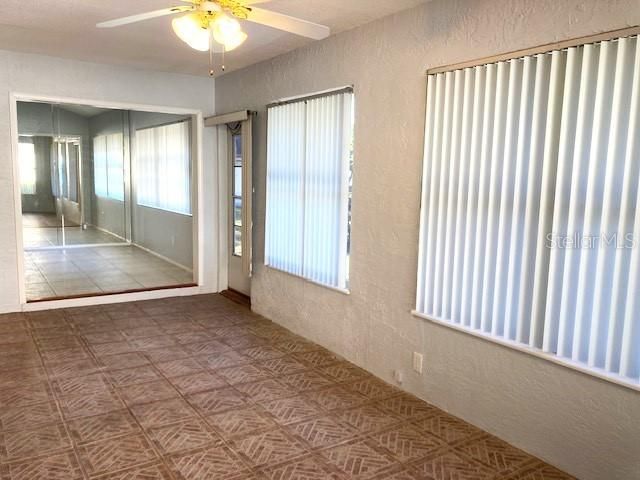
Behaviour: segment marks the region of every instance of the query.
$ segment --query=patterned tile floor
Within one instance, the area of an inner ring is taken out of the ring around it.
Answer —
[[[0,480],[66,480],[99,478],[107,480],[318,479],[468,480],[472,479],[555,480],[572,478],[482,431],[392,387],[316,345],[256,315],[221,296],[214,295],[21,314],[0,315]]]

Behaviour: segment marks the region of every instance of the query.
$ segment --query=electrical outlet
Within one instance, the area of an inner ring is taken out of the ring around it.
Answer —
[[[417,373],[422,374],[423,368],[423,354],[417,353],[419,352],[414,352],[413,355],[413,368]]]
[[[394,380],[399,384],[401,384],[403,381],[403,374],[401,370],[394,370]]]

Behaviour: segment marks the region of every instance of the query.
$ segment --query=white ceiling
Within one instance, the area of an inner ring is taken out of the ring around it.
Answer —
[[[96,62],[199,75],[208,75],[208,54],[191,50],[172,33],[170,17],[159,18],[136,24],[112,29],[96,29],[95,24],[102,21],[180,4],[179,0],[48,0],[0,0],[0,49],[21,51]],[[422,3],[428,0],[272,0],[259,6],[329,26],[334,34],[341,32]],[[241,68],[273,57],[308,44],[310,40],[244,21],[245,30],[250,38],[237,50],[228,54],[226,61],[227,71]]]

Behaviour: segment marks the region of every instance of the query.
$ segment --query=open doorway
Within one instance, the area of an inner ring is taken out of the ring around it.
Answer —
[[[223,203],[226,207],[227,231],[226,242],[223,242],[224,255],[227,259],[227,283],[230,294],[238,294],[248,300],[251,294],[252,256],[252,201],[253,193],[252,170],[252,113],[247,111],[243,111],[230,114],[207,118],[204,125],[217,128],[218,148],[218,157],[220,162],[220,175],[223,180],[222,190],[226,192]]]
[[[20,185],[22,235],[24,252],[24,289],[27,302],[181,287],[196,286],[194,260],[197,249],[197,226],[194,220],[196,189],[194,162],[195,140],[193,115],[105,108],[87,105],[18,100],[16,106],[18,143],[16,151]]]

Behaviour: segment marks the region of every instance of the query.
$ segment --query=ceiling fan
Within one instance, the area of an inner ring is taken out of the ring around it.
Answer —
[[[169,15],[186,14],[173,19],[172,26],[176,35],[193,49],[210,53],[210,75],[215,74],[212,65],[214,53],[224,53],[239,47],[248,37],[237,20],[244,20],[317,40],[324,39],[330,35],[330,27],[253,6],[270,0],[180,0],[190,5],[181,5],[98,23],[96,26],[100,28],[111,28]]]

